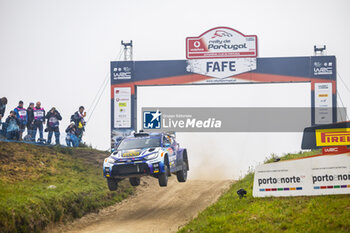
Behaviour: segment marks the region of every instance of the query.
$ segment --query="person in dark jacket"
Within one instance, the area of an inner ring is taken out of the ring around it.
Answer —
[[[39,137],[38,142],[42,142],[44,141],[43,136],[43,126],[45,123],[45,112],[44,108],[41,107],[41,102],[38,101],[33,109],[34,120],[33,129],[33,133],[32,138],[34,142],[35,140],[37,130],[39,130]]]
[[[68,147],[77,147],[79,146],[79,142],[78,138],[76,134],[77,133],[77,129],[74,121],[72,121],[65,131],[66,131],[67,135],[66,136],[66,142]]]
[[[6,105],[8,101],[6,97],[2,97],[0,100],[0,123],[1,121],[4,116],[6,108]]]
[[[19,129],[20,127],[19,135],[19,139],[22,140],[22,135],[25,130],[25,129],[27,122],[28,118],[27,117],[27,111],[23,106],[23,101],[19,101],[19,105],[14,110],[16,114],[17,119],[21,120],[20,121]]]
[[[62,118],[60,114],[56,109],[54,106],[46,115],[47,123],[48,137],[47,144],[51,144],[51,139],[54,132],[55,136],[56,145],[59,145],[60,143],[60,138],[59,125],[59,121],[63,119]]]
[[[6,124],[2,123],[2,119],[4,116],[6,108],[7,100],[7,99],[8,98],[4,97],[0,99],[0,135],[6,136]]]
[[[33,141],[32,135],[33,137],[34,119],[34,115],[33,113],[34,103],[32,102],[31,101],[27,109],[27,136],[25,137],[29,138],[30,141]]]
[[[16,113],[13,111],[11,111],[10,114],[6,120],[7,126],[6,131],[7,129],[7,133],[6,136],[8,140],[19,140],[19,130],[20,120],[16,117]]]
[[[80,106],[78,111],[74,113],[73,117],[72,118],[74,119],[71,119],[75,124],[77,130],[76,134],[79,140],[79,144],[82,138],[84,130],[85,132],[85,127],[86,123],[84,117],[86,117],[86,112],[84,112],[85,108],[82,106]]]

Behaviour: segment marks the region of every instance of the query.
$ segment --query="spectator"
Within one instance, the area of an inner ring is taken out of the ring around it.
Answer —
[[[55,135],[56,145],[59,145],[60,143],[59,121],[63,119],[62,118],[60,114],[56,109],[54,106],[47,114],[46,117],[47,121],[48,137],[47,144],[51,144],[51,141],[53,133],[53,131]]]
[[[85,127],[86,123],[84,117],[86,117],[86,112],[84,112],[85,108],[82,106],[80,106],[78,111],[73,114],[71,121],[73,121],[75,123],[76,129],[77,129],[76,134],[78,138],[80,144],[80,142],[82,138],[84,130],[85,132]]]
[[[33,137],[34,131],[33,133],[34,125],[34,113],[33,115],[34,103],[32,102],[31,101],[27,109],[27,135],[28,141],[34,141],[33,138]]]
[[[19,127],[19,139],[22,140],[22,135],[25,130],[25,129],[27,122],[28,118],[27,117],[27,111],[24,107],[23,109],[23,101],[19,101],[19,103],[18,107],[15,108],[14,111],[16,114],[16,118],[19,119],[20,122]]]
[[[66,138],[66,142],[68,147],[75,147],[79,146],[79,142],[78,138],[76,134],[77,133],[77,129],[75,124],[74,121],[72,121],[65,131],[67,133]]]
[[[0,123],[1,121],[4,116],[6,108],[6,105],[8,101],[6,97],[2,97],[0,100]]]
[[[35,141],[37,130],[39,130],[39,137],[38,141],[41,142],[43,142],[44,141],[43,136],[43,126],[45,123],[45,112],[44,108],[41,107],[41,102],[37,101],[36,105],[33,110],[34,122],[33,127],[33,131],[32,140]]]
[[[16,113],[13,111],[11,111],[10,114],[6,120],[7,126],[6,131],[7,129],[7,133],[6,136],[8,140],[14,140],[12,139],[19,140],[19,130],[20,120],[16,117]]]

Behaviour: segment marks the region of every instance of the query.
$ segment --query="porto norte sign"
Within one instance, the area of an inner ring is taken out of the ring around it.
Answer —
[[[257,35],[245,35],[238,31],[234,29],[227,27],[216,27],[205,32],[198,37],[186,37],[186,59],[197,59],[220,58],[257,58]]]

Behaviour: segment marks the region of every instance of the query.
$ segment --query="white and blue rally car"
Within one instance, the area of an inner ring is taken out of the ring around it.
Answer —
[[[140,183],[140,178],[143,176],[152,176],[158,179],[160,186],[167,186],[168,180],[168,176],[176,175],[179,182],[185,182],[187,178],[187,174],[189,167],[187,151],[185,148],[181,148],[175,139],[175,133],[153,133],[139,132],[123,138],[117,145],[115,150],[109,157],[104,160],[103,169],[104,177],[107,178],[107,183],[110,190],[115,191],[118,186],[118,182],[125,178],[129,178],[130,184],[137,187]]]

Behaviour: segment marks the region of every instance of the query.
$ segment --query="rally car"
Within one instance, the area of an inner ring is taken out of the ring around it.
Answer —
[[[137,187],[140,183],[140,178],[143,176],[151,176],[157,178],[160,186],[167,186],[168,180],[168,176],[176,175],[179,182],[185,182],[187,178],[187,174],[189,167],[187,152],[186,148],[181,148],[175,139],[175,133],[153,133],[139,132],[123,138],[116,147],[114,152],[107,158],[104,160],[103,169],[104,176],[107,180],[108,187],[111,191],[115,191],[118,186],[118,182],[125,178],[129,178],[130,184]]]

